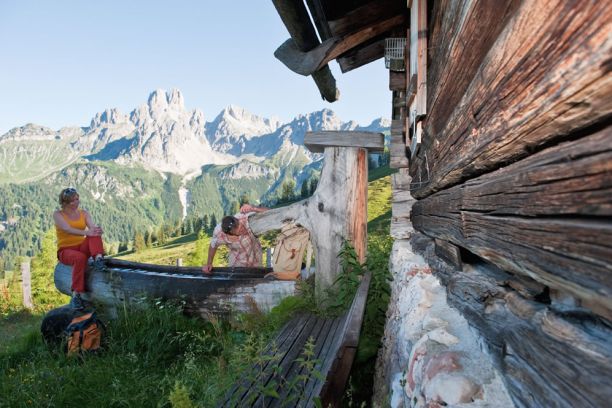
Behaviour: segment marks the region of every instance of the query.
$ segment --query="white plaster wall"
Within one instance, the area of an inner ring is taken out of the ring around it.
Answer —
[[[446,290],[432,274],[430,268],[422,257],[414,252],[408,240],[396,240],[393,247],[390,264],[394,280],[392,284],[392,295],[387,316],[383,345],[378,358],[373,400],[374,406],[409,407],[513,407],[512,403],[499,374],[493,367],[489,355],[481,348],[483,343],[477,334],[471,330],[466,321],[458,312],[447,304]]]

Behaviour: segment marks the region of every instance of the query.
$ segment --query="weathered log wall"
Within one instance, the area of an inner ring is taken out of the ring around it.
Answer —
[[[551,303],[545,287],[525,278],[514,276],[486,263],[480,262],[465,266],[462,272],[438,261],[433,252],[433,243],[429,242],[425,251],[426,258],[446,287],[450,304],[461,312],[485,339],[496,366],[504,375],[506,384],[515,404],[522,407],[567,407],[584,406],[595,407],[606,406],[612,397],[612,389],[608,385],[612,364],[612,327],[608,322],[589,313],[583,309]]]
[[[422,144],[417,156],[410,161],[411,186],[394,193],[394,199],[409,193],[418,200],[408,212],[414,228],[435,239],[426,251],[435,275],[442,280],[452,303],[482,335],[517,406],[603,406],[612,396],[606,383],[612,374],[612,343],[610,339],[612,314],[612,68],[612,2],[573,2],[562,0],[515,0],[502,3],[483,0],[442,1],[435,3],[429,15],[427,90],[428,111],[424,120]],[[398,92],[406,90],[409,74],[403,80],[391,75],[390,87]],[[395,160],[397,167],[404,167],[400,157]]]
[[[456,23],[475,29],[458,29],[455,37],[437,36],[440,42],[429,45],[432,50],[451,48],[446,61],[445,53],[428,63],[437,67],[444,73],[432,72],[432,104],[424,125],[425,134],[418,157],[411,164],[414,197],[420,198],[525,157],[546,145],[564,140],[581,129],[606,119],[612,110],[612,80],[610,58],[612,51],[612,6],[610,2],[570,2],[562,0],[523,0],[487,52],[486,42],[472,50],[468,32],[482,32],[480,26],[492,27],[503,21],[485,19],[477,13],[466,12],[466,18]],[[495,36],[495,30],[489,29],[485,34]],[[471,81],[466,90],[464,81]],[[465,60],[471,69],[464,67]]]
[[[526,275],[553,288],[568,292],[581,299],[607,317],[612,317],[612,174],[612,128],[608,127],[592,135],[548,149],[500,170],[478,177],[460,185],[439,192],[417,202],[413,207],[412,218],[415,228],[428,234],[457,244],[511,272]]]

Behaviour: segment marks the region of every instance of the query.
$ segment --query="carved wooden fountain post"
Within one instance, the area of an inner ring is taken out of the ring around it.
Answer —
[[[383,133],[346,131],[326,131],[306,133],[304,144],[311,152],[324,152],[324,160],[319,183],[315,192],[311,197],[286,207],[275,209],[252,216],[249,221],[254,234],[259,234],[274,229],[280,229],[284,221],[293,221],[309,230],[315,252],[316,266],[315,280],[317,293],[331,286],[341,271],[340,260],[338,256],[345,238],[352,243],[361,262],[365,262],[367,242],[367,225],[368,151],[382,151],[384,147]]]

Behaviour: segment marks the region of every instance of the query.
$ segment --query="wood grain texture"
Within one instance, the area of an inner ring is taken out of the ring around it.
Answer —
[[[186,302],[185,306],[186,310],[206,318],[212,315],[227,315],[235,311],[251,312],[255,306],[261,311],[269,311],[285,297],[295,293],[295,281],[268,281],[263,279],[264,271],[236,271],[240,268],[234,268],[234,273],[228,270],[222,271],[216,268],[212,276],[205,276],[198,267],[196,272],[190,270],[176,271],[177,267],[167,266],[173,270],[159,270],[160,265],[138,264],[125,261],[119,262],[114,260],[103,268],[91,267],[86,271],[86,286],[93,301],[114,307],[124,303],[139,304],[145,299],[180,299]],[[61,293],[70,295],[72,267],[58,263],[54,273],[54,284]]]
[[[333,36],[338,37],[345,37],[361,29],[366,26],[374,24],[378,21],[384,20],[401,14],[406,15],[406,9],[401,2],[393,0],[374,0],[345,14],[340,18],[328,22],[330,28]]]
[[[459,270],[461,270],[463,266],[459,247],[447,241],[435,238],[435,251],[436,255],[449,264]]]
[[[520,1],[516,0],[500,2],[488,0],[444,0],[434,2],[432,15],[430,22],[428,82],[427,98],[429,107],[429,116],[432,122],[428,130],[431,135],[438,135],[439,124],[444,124],[461,99],[491,47],[510,18],[518,8]]]
[[[608,127],[584,138],[553,147],[504,168],[434,194],[416,203],[412,210],[412,219],[415,228],[429,235],[455,243],[509,271],[526,275],[550,287],[568,292],[581,299],[597,305],[603,315],[612,316],[612,204],[612,146],[610,142],[612,128]]]
[[[426,251],[426,257],[435,274],[447,289],[449,303],[460,311],[473,327],[479,332],[503,378],[514,403],[519,407],[547,406],[564,407],[593,407],[606,406],[612,395],[612,390],[607,384],[612,372],[612,344],[609,340],[612,332],[609,322],[579,308],[560,308],[550,304],[540,291],[531,289],[519,291],[514,288],[526,286],[514,276],[486,263],[464,264],[464,272],[459,271],[440,261],[433,255],[431,245]],[[529,288],[537,288],[532,283]]]
[[[612,81],[610,58],[612,49],[612,2],[569,2],[558,0],[535,1],[524,0],[493,44],[461,98],[453,107],[454,111],[447,118],[432,109],[425,124],[425,132],[430,145],[424,145],[416,160],[411,163],[411,173],[415,182],[430,182],[413,186],[413,194],[418,198],[503,166],[524,157],[548,144],[564,139],[567,135],[602,121],[608,117],[612,108]],[[462,77],[447,69],[450,80]],[[429,168],[425,164],[424,156],[428,157]],[[429,169],[430,178],[425,178]]]
[[[407,80],[405,72],[393,71],[389,71],[389,90],[394,91],[405,91],[407,88]]]
[[[364,203],[367,203],[367,162],[365,149],[354,147],[326,147],[320,180],[314,194],[309,198],[285,207],[270,210],[250,217],[250,227],[256,235],[274,229],[280,229],[284,222],[293,221],[309,230],[315,252],[316,266],[315,281],[317,294],[323,294],[322,290],[331,287],[336,278],[342,272],[338,256],[344,241],[352,235],[352,243],[358,253],[365,253],[365,228],[358,227],[367,223],[367,212],[363,210]]]
[[[320,44],[315,30],[310,21],[310,18],[303,2],[291,0],[273,0],[273,4],[292,38],[300,50],[307,51],[314,48]],[[316,84],[320,92],[323,99],[328,101],[333,102],[339,99],[340,93],[336,85],[336,81],[327,65],[311,75]]]
[[[353,131],[319,131],[315,132],[307,132],[304,138],[304,146],[308,148],[311,152],[320,153],[324,151],[325,147],[361,147],[373,152],[379,152],[384,150],[384,135],[379,132]]]
[[[355,49],[348,51],[336,59],[340,67],[342,73],[345,73],[377,60],[384,57],[385,47],[385,38],[393,36],[392,32],[388,32],[380,36],[363,44],[363,45]]]

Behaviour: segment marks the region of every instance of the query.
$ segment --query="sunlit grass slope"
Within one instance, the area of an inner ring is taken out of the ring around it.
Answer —
[[[0,314],[0,407],[27,407],[31,406],[64,407],[101,406],[214,407],[227,388],[236,381],[241,369],[249,365],[286,317],[297,307],[296,298],[289,298],[268,317],[258,315],[244,316],[230,324],[217,321],[208,322],[183,316],[180,307],[153,301],[147,310],[121,309],[116,321],[103,317],[108,323],[103,352],[97,355],[68,358],[60,350],[47,348],[42,341],[38,328],[45,310],[37,309],[33,313],[12,309]],[[364,389],[364,397],[354,390],[354,400],[368,400],[377,349],[384,325],[384,312],[388,298],[388,255],[392,241],[388,235],[391,190],[389,174],[369,183],[369,251],[368,268],[374,271],[357,359],[359,373],[352,377],[352,390]],[[186,265],[202,265],[210,238],[203,235],[190,234],[170,241],[164,245],[128,254],[122,254],[120,258],[147,263],[173,264],[181,257]],[[46,267],[46,282],[52,287],[51,269]],[[57,297],[56,306],[66,301],[66,297]],[[51,247],[44,256],[51,259],[54,253]],[[219,264],[224,261],[221,253],[217,258]]]

